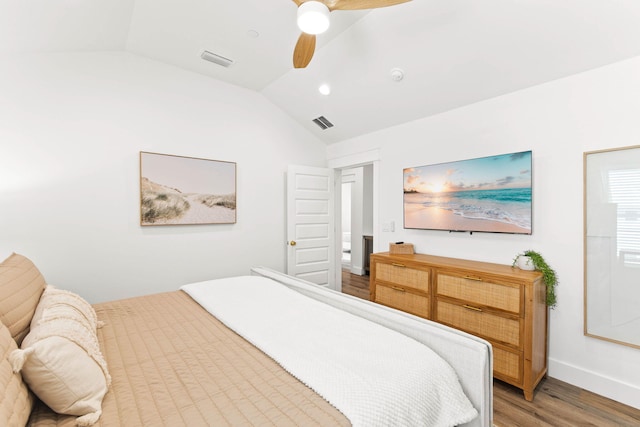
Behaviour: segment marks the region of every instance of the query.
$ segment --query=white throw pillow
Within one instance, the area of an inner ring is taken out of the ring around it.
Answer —
[[[77,420],[77,425],[86,426],[94,424],[100,418],[102,401],[107,392],[111,381],[105,361],[100,351],[96,330],[98,323],[97,317],[91,305],[74,293],[47,286],[36,309],[29,333],[22,342],[21,350],[11,352],[10,359],[15,372],[21,371],[24,380],[35,394],[54,411],[63,414],[80,416]]]

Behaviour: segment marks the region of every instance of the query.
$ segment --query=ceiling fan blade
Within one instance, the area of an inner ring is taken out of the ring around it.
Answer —
[[[353,10],[372,9],[396,5],[411,1],[409,0],[325,0],[324,2],[331,11],[336,10]]]
[[[293,59],[293,63],[295,68],[304,68],[308,65],[312,58],[314,54],[316,43],[316,36],[302,32],[296,44],[294,51]]]

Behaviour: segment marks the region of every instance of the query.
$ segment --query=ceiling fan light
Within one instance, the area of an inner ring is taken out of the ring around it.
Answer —
[[[300,5],[297,12],[297,23],[300,30],[308,34],[320,34],[326,31],[329,27],[329,14],[330,12],[328,8],[325,4],[318,1],[307,1]]]

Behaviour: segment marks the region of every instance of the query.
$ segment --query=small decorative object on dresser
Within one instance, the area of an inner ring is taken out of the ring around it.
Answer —
[[[513,267],[517,266],[523,270],[535,270],[540,271],[543,275],[543,281],[546,286],[546,303],[549,308],[555,308],[557,302],[557,298],[555,288],[558,282],[556,273],[554,269],[550,267],[540,253],[532,250],[528,250],[521,254],[516,256],[513,261],[512,265]]]
[[[547,320],[546,287],[540,271],[525,271],[505,265],[419,254],[374,253],[371,257],[370,299],[375,302],[447,325],[488,340],[493,345],[493,371],[494,377],[522,389],[526,400],[533,401],[533,390],[547,372]]]
[[[521,269],[524,270],[530,271],[535,270],[532,259],[528,256],[523,255],[519,255],[514,259],[513,266],[516,266]]]
[[[392,254],[413,254],[415,253],[414,249],[414,245],[410,243],[398,242],[394,243],[390,243],[389,246],[389,252]]]

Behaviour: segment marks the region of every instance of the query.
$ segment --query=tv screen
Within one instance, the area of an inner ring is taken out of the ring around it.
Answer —
[[[437,230],[523,234],[532,234],[532,151],[525,151],[507,154],[408,168],[404,169],[404,228]]]

